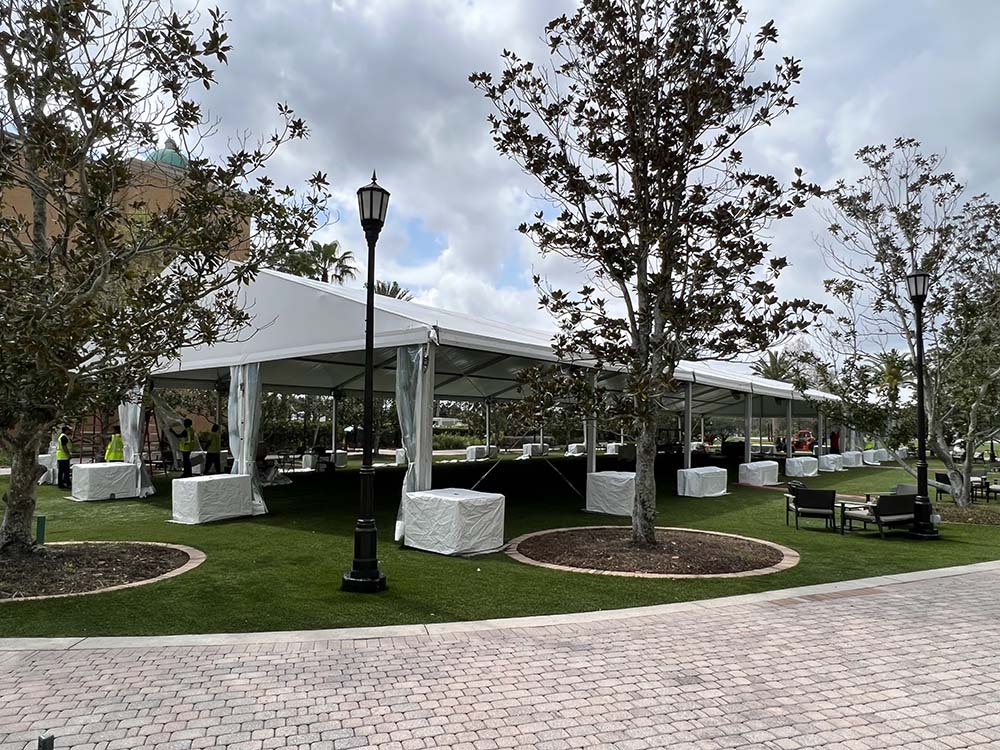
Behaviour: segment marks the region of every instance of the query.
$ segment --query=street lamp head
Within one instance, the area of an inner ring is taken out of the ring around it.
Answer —
[[[930,278],[930,274],[925,271],[916,270],[906,276],[908,294],[912,302],[917,303],[922,303],[926,298],[928,293]]]
[[[390,193],[377,184],[376,176],[373,170],[372,182],[358,189],[357,193],[358,197],[360,217],[362,226],[366,231],[373,230],[377,232],[384,225]]]

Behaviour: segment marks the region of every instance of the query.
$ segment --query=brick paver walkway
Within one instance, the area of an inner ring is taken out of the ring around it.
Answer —
[[[831,748],[856,749],[902,747],[935,750],[1000,747],[1000,572],[987,572],[848,592],[593,623],[395,638],[203,647],[163,647],[0,652],[0,749],[29,747],[40,730],[52,730],[58,750],[230,748],[234,750],[377,748],[640,748]]]

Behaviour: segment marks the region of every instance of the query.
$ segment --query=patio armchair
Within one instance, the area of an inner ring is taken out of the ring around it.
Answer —
[[[877,526],[881,537],[885,538],[885,529],[903,525],[911,525],[914,521],[914,511],[916,494],[888,494],[880,495],[872,502],[867,503],[863,506],[850,508],[844,506],[841,519],[841,534],[845,529],[845,523],[849,531],[853,529],[853,521],[861,522],[866,530],[869,523]]]
[[[824,528],[836,529],[834,506],[836,495],[835,490],[820,490],[801,487],[792,492],[785,495],[786,501],[786,525],[789,525],[789,515],[794,513],[796,530],[799,528],[799,518],[824,518]]]
[[[935,472],[935,481],[940,485],[944,485],[948,488],[946,489],[939,486],[935,488],[936,495],[935,496],[935,502],[940,501],[941,495],[951,495],[951,481],[949,476],[947,473]]]

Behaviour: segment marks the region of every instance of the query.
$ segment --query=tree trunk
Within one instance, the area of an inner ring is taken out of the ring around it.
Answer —
[[[656,502],[655,468],[656,452],[656,420],[651,415],[639,418],[639,433],[636,454],[636,494],[633,512],[633,529],[632,540],[635,545],[645,546],[655,544]]]
[[[6,496],[6,504],[2,526],[0,526],[0,555],[14,556],[28,553],[34,545],[32,526],[35,508],[35,488],[39,476],[37,456],[38,452],[38,439],[18,444],[10,443],[12,465],[9,486]]]

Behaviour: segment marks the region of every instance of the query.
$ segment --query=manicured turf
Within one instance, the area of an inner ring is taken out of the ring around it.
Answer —
[[[673,496],[667,479],[660,484],[659,519],[661,524],[732,532],[774,541],[796,549],[803,555],[799,566],[775,575],[734,579],[687,581],[633,579],[558,572],[516,563],[502,553],[474,559],[451,558],[399,548],[391,539],[401,472],[395,468],[377,470],[381,564],[390,588],[378,596],[340,593],[340,576],[350,566],[358,477],[355,471],[340,472],[335,477],[299,475],[293,485],[265,491],[270,515],[194,527],[170,524],[169,486],[158,480],[159,494],[147,501],[71,502],[51,486],[40,489],[39,513],[47,515],[49,540],[146,540],[184,543],[205,550],[208,561],[191,573],[151,586],[107,594],[38,602],[0,603],[0,636],[110,635],[302,629],[446,621],[615,608],[719,596],[966,563],[1000,558],[1000,528],[949,523],[941,541],[920,543],[896,532],[883,542],[874,533],[839,536],[808,520],[800,531],[785,526],[781,492],[738,488],[722,499],[686,499]],[[478,487],[507,494],[506,537],[544,528],[596,524],[622,524],[628,520],[581,513],[582,500],[568,485],[583,486],[583,460],[557,459],[550,465],[540,460],[501,463]],[[900,480],[888,469],[862,469],[818,478],[812,485],[828,484],[850,492],[889,488]],[[491,464],[436,466],[435,486],[472,486]]]

